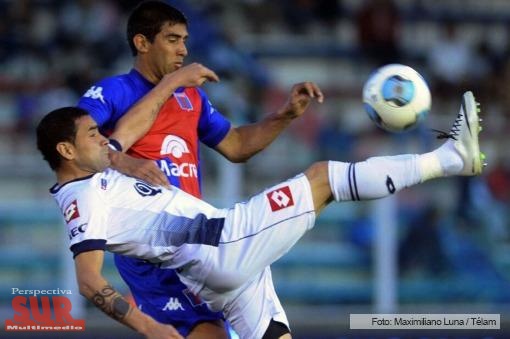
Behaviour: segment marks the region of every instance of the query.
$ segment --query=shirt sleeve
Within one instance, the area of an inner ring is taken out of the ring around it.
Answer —
[[[83,95],[78,102],[77,106],[88,111],[89,113],[100,127],[102,127],[113,119],[115,103],[122,99],[118,97],[121,95],[122,91],[118,90],[121,83],[114,78],[107,78],[91,86]]]
[[[214,147],[220,143],[223,140],[230,129],[231,125],[229,121],[219,112],[214,108],[203,90],[196,88],[199,92],[202,102],[202,109],[198,127],[199,140],[210,147]]]
[[[91,190],[85,190],[69,197],[63,211],[67,225],[67,229],[70,242],[70,249],[73,253],[73,258],[83,252],[94,250],[105,250],[106,246],[106,219],[107,211],[103,204],[101,204],[101,198]]]

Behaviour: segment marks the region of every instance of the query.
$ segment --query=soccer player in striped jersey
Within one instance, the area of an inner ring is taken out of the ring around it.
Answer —
[[[207,95],[199,86],[206,81],[219,81],[214,72],[200,64],[183,65],[187,55],[186,40],[188,36],[187,21],[182,13],[165,3],[151,1],[143,3],[133,11],[128,20],[127,30],[128,40],[135,59],[134,67],[129,73],[104,79],[95,84],[83,95],[78,106],[87,110],[98,124],[101,132],[113,137],[112,145],[124,150],[136,160],[117,152],[111,152],[113,167],[126,174],[143,179],[154,184],[168,185],[168,181],[173,185],[197,197],[201,197],[200,183],[202,170],[200,165],[199,142],[213,148],[233,162],[245,161],[271,143],[289,124],[293,119],[300,116],[307,108],[309,101],[302,101],[303,94],[322,100],[322,94],[316,85],[308,82],[295,85],[291,91],[288,102],[277,112],[254,124],[234,127],[211,104]],[[226,336],[220,313],[212,313],[186,286],[181,283],[173,270],[162,270],[157,266],[142,260],[115,255],[115,263],[121,275],[129,287],[138,306],[145,312],[161,322],[173,324],[184,337],[190,335],[194,338],[222,338]],[[274,325],[279,333],[288,332],[288,328],[280,329],[287,320],[273,287],[268,266],[266,273],[268,300],[272,299]],[[121,119],[128,111],[138,113],[136,119],[126,120]]]
[[[315,163],[300,175],[267,189],[243,203],[235,204],[231,209],[218,209],[177,188],[168,189],[152,185],[109,169],[108,140],[98,132],[98,125],[85,110],[73,107],[62,108],[49,113],[42,119],[37,128],[37,146],[56,174],[57,182],[50,190],[64,215],[74,258],[80,292],[108,315],[129,326],[150,338],[182,338],[172,326],[162,324],[128,304],[102,276],[101,271],[105,250],[146,260],[163,268],[175,269],[180,280],[195,294],[201,297],[213,311],[222,311],[241,338],[262,338],[267,332],[274,306],[266,299],[267,277],[264,273],[266,268],[284,254],[313,226],[317,214],[330,202],[381,198],[413,185],[435,178],[456,175],[476,175],[481,173],[483,157],[478,142],[479,125],[478,108],[471,91],[464,94],[460,110],[444,144],[430,153],[370,158],[357,164],[334,161]]]

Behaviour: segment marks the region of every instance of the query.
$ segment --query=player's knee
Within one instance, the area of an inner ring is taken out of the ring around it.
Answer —
[[[320,162],[316,162],[311,165],[304,173],[310,182],[319,181],[327,181],[328,179],[328,162],[326,161],[322,161]]]
[[[316,162],[311,165],[305,172],[306,176],[310,179],[320,177],[326,176],[327,178],[328,162],[326,161],[319,161],[321,162]]]

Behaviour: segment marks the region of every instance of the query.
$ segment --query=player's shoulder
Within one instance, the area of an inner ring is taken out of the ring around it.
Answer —
[[[206,93],[202,88],[198,87],[178,87],[174,92],[174,94],[184,94],[190,97],[207,97]]]
[[[208,99],[208,96],[206,92],[203,88],[197,87],[193,87],[189,89],[195,90],[194,91],[195,94],[203,99]]]
[[[69,197],[79,197],[77,196],[85,197],[90,195],[95,185],[94,184],[97,178],[98,174],[94,174],[72,180],[62,184],[56,184],[50,188],[50,193],[58,200],[65,199]]]
[[[94,102],[98,99],[101,103],[105,104],[107,100],[113,98],[119,93],[124,91],[126,81],[124,79],[124,75],[117,75],[104,78],[99,80],[89,87],[85,93],[82,96],[80,100],[82,102],[87,102],[91,100]]]
[[[101,79],[88,88],[81,98],[79,104],[79,106],[83,105],[90,110],[94,111],[99,103],[106,105],[107,103],[118,109],[123,110],[127,106],[131,105],[133,100],[136,100],[147,91],[146,85],[141,85],[141,81],[135,77],[137,76],[132,69],[130,73],[115,75]],[[99,122],[101,121],[98,117],[94,116],[95,120]]]
[[[106,88],[108,89],[113,88],[115,89],[121,87],[129,86],[132,82],[131,78],[130,73],[125,73],[127,74],[121,74],[109,76],[101,79],[94,84],[94,86],[101,86],[102,88]]]
[[[76,211],[78,211],[78,205],[85,206],[91,205],[94,200],[94,194],[92,190],[91,182],[93,178],[93,175],[73,180],[60,185],[56,184],[50,188],[50,192],[60,208],[64,215],[67,224],[74,219]]]
[[[60,185],[56,184],[50,188],[50,193],[58,200],[68,196],[79,196],[85,198],[95,199],[103,192],[107,191],[108,183],[113,183],[121,179],[124,176],[119,172],[110,168],[108,168],[103,171],[83,177],[72,180]]]

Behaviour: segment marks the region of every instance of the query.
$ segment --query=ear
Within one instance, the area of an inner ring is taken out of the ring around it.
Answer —
[[[57,151],[64,159],[69,160],[73,160],[75,157],[75,151],[74,147],[71,143],[66,141],[67,142],[60,142],[56,145],[56,149]]]
[[[150,46],[150,43],[146,37],[142,34],[137,34],[133,37],[133,41],[134,45],[139,53],[146,53],[148,50]]]

